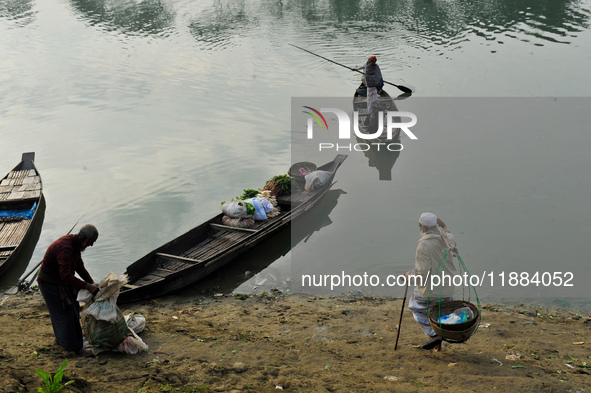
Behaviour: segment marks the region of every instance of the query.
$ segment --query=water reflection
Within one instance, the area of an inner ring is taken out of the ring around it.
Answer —
[[[248,14],[244,1],[223,3],[220,1],[215,1],[212,7],[191,20],[189,25],[189,29],[192,36],[207,49],[222,49],[227,47],[233,45],[233,37],[241,35],[244,30],[251,29],[258,24],[256,16]]]
[[[34,4],[34,0],[4,0],[0,2],[0,19],[7,19],[15,22],[16,26],[27,26],[35,20],[36,11],[33,11]]]
[[[114,2],[105,0],[72,0],[72,4],[75,9],[84,15],[91,25],[98,26],[102,29],[109,31],[115,30],[127,34],[133,35],[137,34],[146,35],[159,35],[166,36],[172,29],[174,24],[175,14],[174,8],[166,2],[159,0],[145,0],[141,1],[129,0],[122,0]]]
[[[389,40],[398,39],[406,44],[424,49],[441,47],[461,47],[461,43],[475,37],[502,44],[511,39],[542,45],[546,42],[570,43],[578,33],[588,28],[591,11],[578,0],[503,0],[464,2],[459,0],[441,1],[411,0],[394,2],[385,0],[362,1],[358,0],[328,0],[324,1],[302,0],[271,0],[256,2],[215,0],[209,5],[191,3],[183,4],[171,3],[160,0],[125,0],[114,2],[103,0],[71,0],[74,8],[80,12],[94,25],[128,34],[138,34],[165,35],[175,27],[175,16],[181,7],[191,7],[182,11],[183,15],[191,15],[176,26],[183,28],[182,24],[186,24],[192,36],[207,49],[223,49],[236,45],[236,40],[278,20],[285,24],[286,17],[290,16],[288,24],[295,25],[300,33],[324,46],[335,38],[335,34],[345,34],[355,40],[359,33],[381,36]],[[0,15],[24,15],[31,10],[31,0],[12,0],[0,6]],[[390,44],[379,51],[388,52],[394,50]],[[272,31],[265,27],[263,33],[272,38]]]
[[[396,146],[389,148],[382,144],[370,144],[368,149],[364,151],[364,154],[367,158],[369,167],[376,168],[379,173],[379,180],[384,181],[392,181],[392,169],[400,154],[400,150],[393,150],[399,148]],[[358,143],[367,143],[367,141],[357,138]],[[400,139],[392,140],[393,143],[399,143]]]
[[[508,38],[518,38],[511,33],[524,34],[519,39],[527,41],[531,38],[537,38],[548,41],[566,43],[570,42],[569,37],[588,28],[588,23],[591,11],[583,7],[580,1],[572,0],[556,1],[548,0],[544,1],[526,0],[517,1],[507,0],[465,2],[461,1],[419,1],[393,2],[382,0],[371,1],[362,3],[356,0],[332,0],[326,14],[332,20],[339,23],[348,22],[373,21],[372,26],[352,23],[343,24],[340,29],[385,32],[394,30],[394,26],[399,24],[403,29],[416,33],[418,42],[427,40],[434,45],[456,45],[468,35],[476,35],[488,40],[494,40],[496,36],[502,35]]]
[[[397,98],[404,99],[410,96],[410,94],[403,94],[395,99],[390,96],[384,89],[379,93],[379,97],[372,107],[372,113],[368,114],[366,98],[367,94],[365,87],[362,84],[356,91],[353,98],[353,110],[358,113],[359,119],[359,130],[364,133],[372,134],[377,132],[380,127],[379,122],[380,118],[379,114],[382,114],[381,134],[377,137],[373,139],[365,139],[355,136],[359,147],[367,158],[369,162],[369,167],[376,168],[379,173],[379,180],[389,181],[392,180],[392,168],[399,156],[402,149],[400,142],[400,129],[393,130],[393,139],[388,139],[386,130],[387,122],[387,111],[398,111],[395,101]],[[394,122],[402,122],[400,117],[394,117]]]

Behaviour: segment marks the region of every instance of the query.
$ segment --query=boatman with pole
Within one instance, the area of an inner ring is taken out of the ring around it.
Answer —
[[[455,276],[456,270],[453,260],[453,256],[456,245],[455,237],[447,228],[445,223],[431,212],[424,212],[419,219],[419,226],[421,234],[416,251],[415,268],[405,274],[407,280],[415,280],[416,285],[409,301],[409,308],[413,314],[414,318],[430,339],[421,347],[428,350],[432,349],[437,352],[441,351],[442,338],[436,334],[429,322],[428,313],[428,306],[436,305],[439,301],[443,302],[452,300],[455,288],[451,282],[437,282],[441,285],[432,285],[432,276],[441,275]],[[442,260],[448,250],[445,262]],[[441,261],[441,269],[439,267]]]
[[[86,269],[80,254],[88,247],[92,246],[98,238],[98,231],[94,225],[84,225],[77,234],[67,235],[60,237],[49,246],[42,261],[41,267],[37,282],[49,311],[54,333],[58,344],[68,351],[72,351],[81,356],[91,355],[83,349],[83,336],[80,321],[80,306],[76,299],[79,289],[86,289],[95,295],[99,289]],[[83,280],[76,277],[76,272]]]
[[[372,106],[374,102],[378,100],[378,93],[383,89],[384,83],[381,72],[380,68],[377,64],[377,56],[370,56],[367,61],[366,64],[358,69],[363,69],[363,82],[367,88],[367,105],[368,113],[371,114],[372,112]]]

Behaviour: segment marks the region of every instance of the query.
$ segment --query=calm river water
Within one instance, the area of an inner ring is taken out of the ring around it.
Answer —
[[[302,288],[301,274],[390,275],[412,269],[418,233],[417,218],[423,210],[441,215],[458,239],[460,253],[470,273],[496,278],[477,290],[482,300],[537,301],[581,308],[588,307],[590,273],[586,243],[591,234],[589,123],[591,47],[591,1],[554,0],[432,1],[281,0],[209,1],[169,0],[10,0],[0,2],[0,169],[2,175],[19,162],[22,152],[35,151],[47,205],[43,227],[29,266],[39,261],[48,245],[76,224],[94,223],[100,231],[99,241],[83,255],[89,271],[97,280],[109,272],[122,273],[128,264],[219,212],[220,202],[240,194],[244,188],[260,188],[271,176],[285,173],[293,160],[329,161],[337,152],[291,151],[302,132],[292,117],[299,98],[332,97],[350,99],[360,79],[357,74],[287,45],[294,44],[349,66],[361,66],[369,54],[375,54],[386,80],[414,89],[413,96],[397,102],[400,110],[417,112],[417,141],[403,138],[404,151],[377,159],[353,150],[337,174],[334,190],[314,217],[295,226],[291,241],[284,233],[245,256],[225,278],[238,291],[257,291],[269,285],[305,292],[335,293],[354,291],[402,297],[402,287],[368,286]],[[508,285],[510,272],[573,272],[572,287],[523,283]],[[19,265],[6,280],[15,280],[27,267]],[[257,274],[242,284],[245,269]],[[400,93],[390,85],[391,96]]]

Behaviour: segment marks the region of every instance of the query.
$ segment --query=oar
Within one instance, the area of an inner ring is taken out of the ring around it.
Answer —
[[[41,262],[40,262],[28,272],[18,281],[16,285],[8,289],[4,292],[4,294],[9,295],[13,295],[17,293],[21,284],[25,281],[28,276],[35,271],[40,266]]]
[[[296,48],[304,51],[328,61],[358,73],[362,74],[364,73],[359,70],[355,69],[342,64],[327,58],[314,53],[310,51],[292,44],[288,44]],[[395,84],[390,82],[384,81],[384,83],[391,85],[396,87],[405,93],[407,93],[412,94],[412,90],[409,88],[402,85],[397,85]]]
[[[408,279],[406,276],[406,283],[404,297],[402,305],[400,317],[398,326],[398,330],[396,340],[394,351],[396,351],[400,334],[402,320],[403,316],[403,313],[406,301],[408,286]]]

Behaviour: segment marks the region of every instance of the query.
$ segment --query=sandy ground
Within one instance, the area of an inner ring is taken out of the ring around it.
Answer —
[[[402,299],[359,297],[257,296],[242,300],[228,294],[192,300],[172,296],[123,308],[124,314],[135,311],[146,316],[147,326],[141,337],[149,345],[149,351],[135,355],[110,352],[89,358],[81,358],[63,351],[55,342],[45,305],[39,292],[0,298],[0,392],[36,392],[43,379],[34,373],[38,369],[55,372],[64,359],[68,360],[65,377],[76,382],[68,387],[75,392],[268,392],[430,392],[591,392],[591,319],[589,314],[527,306],[483,305],[481,328],[464,344],[444,344],[440,353],[416,348],[427,339],[407,310],[404,314],[398,350],[394,349]]]

